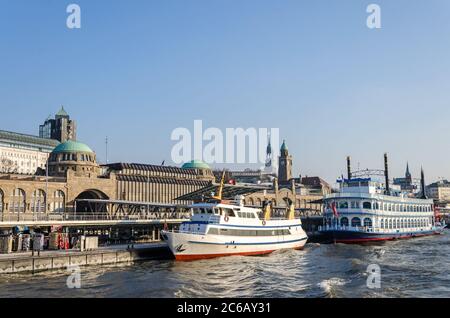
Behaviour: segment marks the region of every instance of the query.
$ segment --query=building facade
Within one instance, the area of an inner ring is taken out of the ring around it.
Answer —
[[[59,143],[57,140],[45,139],[30,135],[22,134],[0,130],[0,173],[7,174],[15,174],[34,175],[39,169],[44,170],[45,168],[48,156]]]
[[[447,180],[441,180],[439,181],[431,184],[426,187],[427,196],[437,201],[442,202],[450,202],[450,182]]]
[[[41,138],[58,140],[60,142],[65,142],[69,140],[76,140],[76,121],[72,120],[66,111],[65,111],[63,105],[59,112],[55,115],[54,119],[48,118],[43,124],[39,126],[39,135]]]
[[[0,174],[0,220],[10,219],[31,219],[37,215],[67,212],[93,212],[88,204],[82,200],[90,199],[111,200],[121,200],[131,202],[161,203],[170,204],[188,204],[192,203],[174,200],[180,196],[205,187],[215,179],[209,166],[201,162],[195,161],[184,164],[181,168],[164,166],[121,163],[100,166],[96,161],[96,155],[88,146],[80,142],[70,140],[56,146],[51,153],[48,160],[48,177],[36,175],[28,176],[12,173],[6,173]]]

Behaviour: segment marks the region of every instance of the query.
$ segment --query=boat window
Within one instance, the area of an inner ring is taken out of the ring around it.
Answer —
[[[215,228],[213,227],[208,230],[208,234],[218,235],[219,233],[219,232],[218,228]]]
[[[266,230],[248,230],[228,229],[220,229],[218,233],[220,233],[220,235],[235,236],[273,236],[286,235],[290,235],[291,233],[288,229]],[[207,233],[210,233],[211,229],[210,231]]]
[[[220,209],[218,208],[214,208],[214,214],[219,215],[220,215]]]
[[[370,218],[365,218],[364,221],[364,226],[367,227],[372,227],[372,219]]]
[[[361,226],[361,219],[358,217],[353,217],[351,221],[352,227],[356,227]]]
[[[207,214],[212,214],[213,213],[213,209],[211,208],[206,208],[205,211]]]
[[[342,209],[348,209],[348,202],[346,201],[342,201],[340,202],[339,203],[339,208]]]
[[[232,209],[224,208],[223,209],[224,215],[227,216],[231,217],[235,217],[235,214],[233,210]]]
[[[351,208],[354,209],[359,209],[360,207],[359,201],[351,201]]]
[[[363,209],[371,209],[372,207],[371,202],[363,202]]]
[[[349,221],[347,217],[343,217],[342,219],[341,217],[340,224],[342,226],[347,226],[349,225]]]

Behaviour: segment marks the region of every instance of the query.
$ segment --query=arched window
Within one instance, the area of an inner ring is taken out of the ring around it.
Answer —
[[[256,199],[257,206],[261,206],[262,202],[261,204],[261,199],[259,198]]]
[[[367,202],[363,202],[363,209],[372,209],[372,205],[371,202],[369,202],[365,201]]]
[[[352,217],[351,223],[352,227],[360,227],[361,225],[361,219],[358,217],[354,217],[353,219]]]
[[[380,226],[383,230],[385,225],[384,223],[384,219],[381,219]]]
[[[42,213],[46,212],[46,196],[44,191],[40,189],[38,189],[33,192],[32,196],[31,207],[31,211],[34,213]]]
[[[347,217],[343,217],[342,219],[341,217],[340,224],[342,226],[347,226],[349,225],[349,221]]]
[[[364,226],[367,227],[372,227],[372,219],[370,218],[364,218]]]
[[[15,189],[14,189],[12,194],[11,196],[11,200],[9,206],[10,213],[11,212],[17,213],[21,213],[25,212],[25,192],[23,189],[17,188]]]
[[[0,213],[4,212],[3,211],[4,201],[4,195],[2,190],[0,188]]]
[[[52,209],[51,209],[53,213],[61,213],[65,212],[65,195],[63,191],[59,190],[58,190],[54,192],[52,207]]]
[[[391,229],[392,229],[392,219],[389,219],[388,222],[388,228]]]

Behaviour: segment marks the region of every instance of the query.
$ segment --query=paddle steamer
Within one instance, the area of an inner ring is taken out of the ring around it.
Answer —
[[[423,169],[421,175],[421,192],[414,195],[410,193],[403,192],[398,188],[389,186],[387,156],[385,153],[385,179],[384,183],[372,178],[352,178],[350,170],[350,161],[348,157],[348,178],[339,180],[340,188],[338,192],[326,196],[324,200],[324,225],[318,229],[324,240],[340,243],[359,243],[373,241],[381,241],[441,234],[446,225],[440,222],[432,200],[426,197]]]

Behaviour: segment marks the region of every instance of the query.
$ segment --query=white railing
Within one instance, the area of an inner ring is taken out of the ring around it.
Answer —
[[[357,226],[355,227],[351,226],[331,225],[326,225],[324,226],[319,226],[319,231],[330,231],[334,230],[345,231],[364,232],[374,232],[374,228],[373,227],[361,226]]]
[[[139,213],[126,215],[103,213],[83,213],[85,212],[75,213],[53,213],[49,214],[43,213],[0,213],[0,222],[39,222],[56,221],[54,222],[63,221],[126,221],[135,220],[139,221],[146,220],[156,220],[190,219],[191,215],[189,212],[172,212],[150,213]]]

